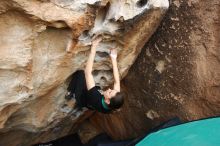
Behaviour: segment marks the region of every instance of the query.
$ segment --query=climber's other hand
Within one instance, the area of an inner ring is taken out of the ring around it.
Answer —
[[[115,49],[110,49],[110,56],[112,59],[116,59],[117,57],[117,50]]]
[[[100,42],[101,42],[102,38],[103,37],[99,36],[93,39],[95,40],[92,41],[92,45],[93,47],[97,47]]]

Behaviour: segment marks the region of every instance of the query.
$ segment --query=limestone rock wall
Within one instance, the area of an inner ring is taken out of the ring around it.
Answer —
[[[72,0],[1,0],[0,5],[0,96],[0,145],[8,146],[19,145],[25,146],[38,142],[51,140],[62,136],[73,130],[80,121],[91,114],[67,109],[66,110],[64,96],[68,80],[72,73],[80,69],[84,68],[90,48],[92,37],[98,35],[102,35],[103,39],[98,48],[94,66],[94,74],[97,85],[102,87],[110,85],[112,81],[111,63],[108,56],[109,48],[117,48],[119,55],[118,60],[120,72],[122,78],[127,74],[128,70],[135,60],[145,43],[157,28],[169,5],[168,0],[151,0],[147,1],[137,0],[122,1],[112,0],[84,0],[80,1]],[[12,138],[8,139],[9,135]],[[15,141],[10,140],[15,138]]]

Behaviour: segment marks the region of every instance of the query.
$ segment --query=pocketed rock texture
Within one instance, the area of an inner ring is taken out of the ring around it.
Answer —
[[[216,116],[220,116],[220,28],[220,0],[173,0],[168,11],[165,16],[161,24],[150,40],[146,43],[137,59],[122,82],[124,91],[127,93],[127,99],[125,104],[121,111],[113,115],[105,115],[97,114],[90,119],[95,126],[104,130],[110,135],[116,139],[126,139],[142,135],[151,128],[177,116],[183,121],[187,121]]]
[[[118,61],[121,77],[125,76],[146,42],[156,29],[169,6],[168,0],[152,0],[146,1],[138,0],[83,0],[79,1],[69,0],[0,0],[0,31],[1,35],[0,40],[0,146],[21,146],[30,145],[39,142],[43,142],[58,138],[74,130],[81,121],[92,114],[91,113],[82,111],[72,110],[66,103],[64,96],[68,82],[72,73],[79,69],[83,69],[90,51],[91,41],[94,36],[101,35],[103,39],[98,48],[94,66],[94,74],[97,85],[104,87],[112,84],[112,76],[111,63],[108,56],[109,48],[117,48],[118,52]]]

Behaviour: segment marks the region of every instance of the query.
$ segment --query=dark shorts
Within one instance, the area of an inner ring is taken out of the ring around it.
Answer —
[[[76,100],[77,106],[82,107],[86,106],[85,96],[86,96],[87,89],[86,84],[85,75],[83,70],[79,70],[77,71],[76,72],[72,74],[72,78],[67,89],[67,90],[72,93],[70,94],[75,94],[75,98]]]
[[[96,86],[95,86],[89,90],[87,90],[86,81],[84,71],[80,70],[78,71],[76,71],[72,76],[72,80],[71,80],[69,85],[67,89],[73,95],[75,95],[76,103],[76,104],[79,108],[86,107],[92,110],[96,110],[103,113],[108,113],[111,111],[106,109],[105,109],[102,104],[103,95],[98,91],[101,88]]]

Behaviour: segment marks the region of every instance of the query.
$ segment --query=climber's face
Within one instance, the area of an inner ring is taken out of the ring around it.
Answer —
[[[108,104],[110,104],[110,99],[116,95],[117,91],[115,90],[109,89],[105,91],[104,90],[103,94],[105,98],[105,102]]]

